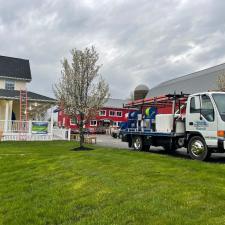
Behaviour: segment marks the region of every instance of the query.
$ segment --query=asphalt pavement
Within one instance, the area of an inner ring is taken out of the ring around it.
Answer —
[[[110,147],[121,149],[129,149],[128,147],[128,143],[126,142],[122,142],[121,139],[117,139],[112,137],[109,135],[97,135],[97,145],[101,146]],[[219,153],[217,154],[212,154],[211,158],[207,161],[211,162],[216,163],[221,163],[225,164],[225,153]],[[184,148],[176,150],[176,151],[173,155],[174,157],[179,158],[190,159],[190,158],[187,153],[187,150]],[[152,153],[165,155],[166,153],[163,149],[162,147],[155,147],[151,146],[150,149],[149,153]],[[130,150],[132,150],[131,148]]]

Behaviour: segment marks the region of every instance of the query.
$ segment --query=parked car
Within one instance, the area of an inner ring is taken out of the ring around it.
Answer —
[[[96,132],[94,131],[93,130],[88,128],[84,128],[84,134],[92,134]],[[71,134],[79,134],[80,133],[79,129],[71,129]]]
[[[128,126],[127,122],[121,122],[119,126],[117,127],[113,127],[113,129],[111,131],[111,135],[112,137],[122,139],[123,132],[122,131],[127,128],[127,124]]]
[[[112,127],[111,130],[111,136],[114,138],[118,138],[119,136],[119,131],[120,127]]]

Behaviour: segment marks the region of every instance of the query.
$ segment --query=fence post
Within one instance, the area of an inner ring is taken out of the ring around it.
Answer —
[[[31,141],[32,139],[32,121],[30,119],[28,124],[29,128],[28,129],[30,130],[28,130],[30,138]]]
[[[53,140],[53,134],[54,120],[54,114],[53,107],[51,104],[51,117],[50,126],[51,140]]]
[[[70,141],[71,135],[71,128],[69,128],[68,131],[68,141]]]

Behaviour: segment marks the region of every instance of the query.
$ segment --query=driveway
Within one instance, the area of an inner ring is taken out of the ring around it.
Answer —
[[[113,136],[107,135],[97,135],[97,144],[101,146],[110,147],[128,149],[128,143],[126,142],[122,142],[121,139],[117,139],[112,137]]]
[[[112,137],[109,135],[97,135],[97,145],[101,146],[110,147],[121,149],[130,149],[128,148],[128,144],[127,142],[123,142],[119,139],[116,139]],[[225,153],[220,153],[216,154],[212,154],[211,159],[210,157],[209,162],[224,163],[225,163]],[[173,156],[175,156],[174,157],[190,159],[190,158],[187,154],[187,150],[184,148],[180,149],[179,148]],[[158,154],[166,154],[162,147],[150,147],[150,152]]]

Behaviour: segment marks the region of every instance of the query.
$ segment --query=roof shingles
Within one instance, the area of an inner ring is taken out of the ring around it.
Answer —
[[[20,98],[20,91],[16,90],[12,90],[0,89],[0,99],[17,100],[21,99]],[[28,91],[27,93],[28,97],[28,101],[33,101],[49,103],[56,103],[56,100],[52,98],[47,97],[39,94],[33,93],[35,92],[30,92]]]
[[[0,56],[0,78],[8,78],[12,79],[21,80],[31,81],[31,74],[29,60],[17,58],[10,57],[4,56]]]

